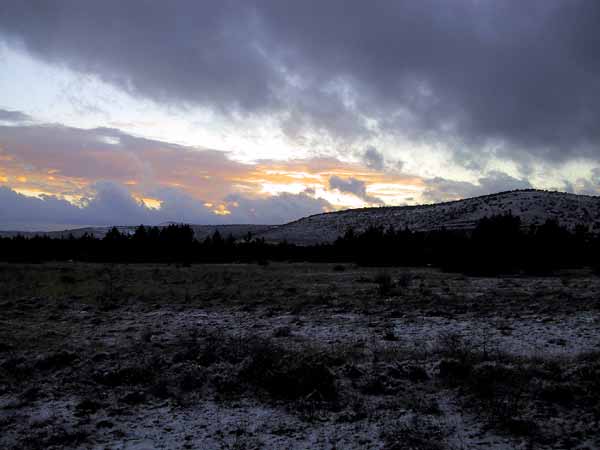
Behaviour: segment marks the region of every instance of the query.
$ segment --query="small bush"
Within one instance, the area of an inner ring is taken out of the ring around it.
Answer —
[[[440,361],[438,368],[439,376],[447,382],[454,384],[462,380],[466,380],[469,376],[473,367],[467,362],[456,359],[447,358]]]
[[[62,351],[59,352],[53,353],[37,361],[35,368],[41,370],[59,370],[69,366],[80,358],[75,354],[70,352]]]
[[[456,359],[464,363],[468,360],[476,357],[475,353],[472,348],[465,343],[463,337],[457,333],[449,332],[440,334],[438,338],[438,347],[443,356],[453,359]]]
[[[184,370],[179,379],[179,386],[183,391],[188,392],[195,391],[201,389],[204,384],[206,380],[206,376],[204,372],[198,367],[191,367]]]
[[[383,326],[383,339],[387,341],[397,341],[400,339],[399,338],[396,332],[396,327],[394,322],[395,321],[387,319]]]
[[[66,284],[74,284],[77,282],[76,278],[70,275],[61,275],[60,278],[61,283]]]
[[[375,276],[374,281],[377,285],[377,291],[380,296],[385,296],[390,293],[393,286],[392,279],[388,272],[380,272]]]
[[[250,348],[247,364],[241,375],[249,382],[262,388],[275,397],[291,400],[310,398],[314,400],[327,401],[334,401],[337,397],[336,377],[326,363],[327,357],[321,353],[310,350],[296,351],[289,351],[266,341],[254,345]]]
[[[547,402],[557,404],[557,405],[568,406],[574,402],[575,398],[575,387],[566,383],[550,383],[541,387],[539,394],[540,399]]]
[[[94,414],[101,409],[105,407],[105,405],[90,399],[85,398],[76,405],[75,410],[75,415],[79,417]]]
[[[144,392],[138,391],[133,391],[126,394],[118,400],[120,401],[118,402],[124,403],[130,405],[137,405],[142,403],[146,400],[146,396]]]
[[[279,338],[291,336],[292,332],[291,333],[291,328],[287,326],[283,326],[276,328],[273,332],[273,337]]]
[[[95,376],[95,380],[100,384],[113,387],[120,386],[146,385],[150,384],[154,381],[155,375],[154,371],[151,368],[134,366],[130,366],[98,374]]]
[[[397,281],[397,285],[401,288],[407,289],[411,286],[413,277],[410,273],[403,272],[400,276]]]
[[[429,380],[429,376],[427,372],[422,366],[411,365],[405,368],[407,375],[408,379],[413,382],[424,382]]]

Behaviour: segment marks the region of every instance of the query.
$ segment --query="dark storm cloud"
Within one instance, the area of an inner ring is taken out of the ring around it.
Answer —
[[[352,194],[368,203],[380,204],[384,203],[380,199],[368,195],[366,189],[366,185],[364,181],[353,178],[343,179],[337,176],[333,176],[329,178],[329,189],[335,189],[343,193],[348,193]]]
[[[125,2],[114,0],[99,2],[82,2],[75,0],[64,0],[56,2],[8,0],[0,5],[0,30],[10,40],[23,44],[34,55],[49,62],[65,64],[80,71],[99,75],[102,79],[133,93],[164,101],[187,104],[208,103],[225,108],[235,107],[246,110],[260,109],[269,103],[270,83],[277,83],[277,77],[272,77],[272,70],[256,45],[255,30],[248,11],[237,14],[236,9],[228,2],[180,2],[173,4],[165,2],[139,1]]]
[[[137,95],[184,106],[199,104],[221,111],[248,114],[269,114],[280,119],[283,131],[295,137],[311,131],[342,139],[366,138],[376,133],[397,133],[414,140],[456,147],[464,164],[491,154],[519,160],[533,157],[556,162],[579,156],[600,157],[600,26],[600,2],[580,0],[482,1],[463,0],[379,1],[340,0],[284,2],[277,0],[202,2],[105,1],[101,2],[5,0],[0,7],[0,33],[6,40],[23,46],[36,57],[96,75]],[[378,121],[376,132],[366,126],[366,118]],[[486,154],[474,154],[484,147]]]

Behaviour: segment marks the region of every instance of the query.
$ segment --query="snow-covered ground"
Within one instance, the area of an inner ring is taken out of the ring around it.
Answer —
[[[348,266],[341,272],[330,265],[274,264],[269,266],[211,265],[182,268],[171,266],[117,266],[114,299],[106,298],[103,266],[66,265],[0,266],[0,438],[0,448],[162,449],[454,449],[599,448],[596,381],[600,368],[600,278],[584,271],[543,278],[473,278],[426,269],[387,269],[395,283],[388,295],[379,296],[374,279],[380,269]],[[455,365],[464,357],[471,375],[462,379]],[[489,369],[498,370],[499,378],[489,378]],[[269,384],[282,382],[284,393]],[[498,397],[486,397],[488,386]],[[513,383],[521,386],[513,399]],[[506,403],[514,410],[496,410]],[[323,387],[323,377],[334,383]]]

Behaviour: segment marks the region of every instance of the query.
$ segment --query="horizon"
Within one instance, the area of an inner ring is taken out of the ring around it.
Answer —
[[[581,197],[587,197],[598,198],[598,195],[584,194],[578,194],[556,190],[549,190],[529,188],[501,191],[465,198],[436,202],[411,205],[382,205],[340,209],[334,211],[322,212],[297,218],[288,222],[278,223],[218,223],[214,224],[177,221],[168,221],[157,223],[148,223],[126,224],[115,223],[106,225],[75,224],[71,226],[59,224],[48,224],[39,226],[31,225],[11,228],[10,225],[5,227],[0,224],[0,233],[23,233],[27,234],[36,233],[58,233],[63,232],[78,231],[86,229],[109,229],[114,227],[119,228],[136,228],[140,226],[151,227],[164,227],[170,225],[185,225],[203,227],[224,227],[247,226],[257,226],[274,227],[281,226],[319,215],[334,213],[341,213],[353,211],[359,211],[371,209],[390,208],[405,208],[434,207],[438,205],[442,205],[503,195],[521,192],[534,192],[550,194],[569,195]],[[509,209],[511,215],[513,211]],[[518,213],[513,215],[520,216]]]
[[[586,196],[600,193],[600,67],[596,53],[600,7],[592,2],[533,1],[524,6],[520,2],[460,1],[451,6],[439,0],[378,5],[336,1],[281,4],[273,1],[179,2],[175,5],[128,2],[81,3],[62,0],[50,4],[7,0],[0,18],[0,60],[5,68],[0,75],[0,229],[44,231],[71,227],[152,224],[170,221],[206,225],[245,224],[282,224],[319,213],[367,207],[432,204],[517,189],[554,190]]]

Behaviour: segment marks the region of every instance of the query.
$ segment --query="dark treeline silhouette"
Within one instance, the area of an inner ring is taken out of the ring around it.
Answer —
[[[545,273],[555,269],[585,266],[597,266],[600,262],[600,236],[589,232],[586,226],[577,226],[572,232],[551,219],[540,225],[523,226],[519,217],[507,214],[480,219],[473,230],[439,230],[427,232],[413,232],[407,229],[399,230],[372,227],[359,234],[349,231],[334,244],[335,254],[364,265],[428,265],[437,266],[447,270],[478,274],[490,274],[522,271],[530,273]]]
[[[508,214],[485,218],[479,221],[473,230],[440,230],[425,232],[371,226],[361,233],[350,229],[333,243],[308,246],[301,246],[284,243],[273,244],[254,238],[249,234],[244,238],[235,240],[232,236],[223,237],[217,230],[213,235],[202,240],[195,239],[192,227],[185,225],[170,225],[166,227],[153,227],[139,226],[132,235],[113,228],[101,239],[85,234],[80,238],[18,237],[0,239],[1,258],[6,261],[19,262],[38,262],[56,260],[70,260],[94,262],[165,262],[186,264],[208,262],[265,262],[269,260],[281,261],[347,262],[369,265],[439,266],[447,270],[486,274],[521,271],[545,273],[554,269],[581,266],[597,266],[600,247],[600,238],[581,225],[570,231],[551,219],[541,225],[523,226],[519,217]]]
[[[52,238],[45,236],[0,238],[0,259],[15,262],[39,262],[55,260],[60,261],[70,260],[92,262],[105,262],[150,263],[157,262],[180,263],[223,262],[261,262],[270,260],[303,259],[311,259],[311,255],[317,255],[320,247],[300,247],[285,243],[275,244],[268,244],[262,239],[255,239],[249,234],[242,239],[237,240],[230,236],[224,237],[217,230],[210,236],[202,240],[195,239],[193,229],[188,225],[172,225],[164,227],[150,227],[141,225],[132,233],[124,233],[114,226],[100,239],[86,233],[80,237]]]

